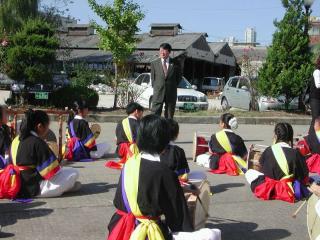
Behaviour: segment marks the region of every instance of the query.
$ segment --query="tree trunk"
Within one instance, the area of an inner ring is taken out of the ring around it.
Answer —
[[[299,96],[298,109],[302,111],[303,112],[307,111],[306,110],[305,106],[303,102],[303,98],[301,97],[303,97],[301,93]]]
[[[116,62],[114,65],[115,69],[115,81],[114,96],[114,100],[113,109],[116,109],[117,108],[118,94],[118,68],[117,70],[118,66]]]

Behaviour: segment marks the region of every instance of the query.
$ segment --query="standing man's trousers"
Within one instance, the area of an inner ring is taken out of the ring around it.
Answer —
[[[163,102],[153,102],[152,105],[152,112],[156,115],[161,116],[163,107],[163,104],[165,104],[165,110],[164,114],[165,118],[172,119],[173,119],[175,111],[176,103],[177,102],[167,102],[166,100]]]
[[[320,116],[320,99],[312,98],[310,99],[310,103],[312,119],[310,127],[309,132],[314,128],[314,123],[316,118]]]

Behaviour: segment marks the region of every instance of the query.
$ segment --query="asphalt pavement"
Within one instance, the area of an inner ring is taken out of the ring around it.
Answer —
[[[0,223],[2,227],[0,238],[17,239],[48,240],[65,239],[88,240],[105,239],[107,224],[115,210],[112,203],[118,181],[119,171],[104,168],[105,159],[93,162],[77,163],[70,165],[80,171],[80,180],[84,186],[79,192],[67,194],[60,198],[44,199],[35,199],[32,203],[26,204],[17,203],[4,200],[0,201]],[[260,201],[253,196],[243,176],[233,177],[222,175],[207,174],[213,194],[211,198],[210,215],[206,227],[222,229],[222,240],[274,240],[278,239],[295,240],[308,240],[306,221],[306,208],[303,208],[297,218],[293,219],[291,215],[301,203],[291,204],[278,201]],[[192,139],[195,131],[209,132],[211,133],[217,130],[217,125],[181,124],[180,136],[177,143],[185,149],[189,162],[191,170],[206,170],[197,166],[191,161]],[[237,131],[244,139],[247,145],[254,144],[263,144],[267,145],[271,143],[273,126],[263,125],[240,125]],[[111,142],[115,151],[115,123],[101,123],[102,132],[98,142],[106,141]],[[308,126],[294,126],[297,135],[307,131]],[[53,123],[52,129],[57,132],[57,124]]]

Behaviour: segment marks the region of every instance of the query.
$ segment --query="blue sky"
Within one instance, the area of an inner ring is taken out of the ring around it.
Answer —
[[[172,22],[181,24],[185,32],[206,32],[209,36],[208,41],[218,41],[223,38],[233,36],[242,42],[244,39],[244,32],[247,27],[254,27],[257,32],[257,41],[263,45],[270,44],[274,30],[273,20],[282,18],[284,11],[280,0],[162,0],[158,1],[152,0],[134,0],[141,5],[146,17],[139,25],[142,32],[148,32],[151,23],[167,23]],[[99,23],[103,23],[88,6],[87,0],[72,0],[76,2],[68,6],[69,10],[69,14],[79,20],[79,23],[88,23],[92,18]],[[320,0],[315,0],[312,7],[313,15],[320,16]],[[43,0],[49,4],[53,3],[57,0]],[[98,0],[99,3],[103,3],[107,0]]]

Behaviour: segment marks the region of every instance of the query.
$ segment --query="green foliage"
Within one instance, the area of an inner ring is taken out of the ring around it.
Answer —
[[[1,31],[4,31],[9,34],[15,32],[21,28],[26,21],[30,18],[35,18],[38,12],[38,10],[39,0],[0,0],[0,27]]]
[[[111,51],[113,55],[113,59],[117,62],[123,62],[134,52],[136,45],[137,40],[135,34],[139,31],[138,24],[144,17],[144,14],[141,10],[139,5],[131,1],[125,0],[114,0],[112,5],[109,3],[102,5],[97,4],[96,0],[88,0],[89,4],[93,10],[107,25],[107,27],[100,26],[96,22],[92,22],[92,24],[96,29],[100,37],[100,48],[106,51]]]
[[[52,103],[55,107],[62,108],[67,107],[71,108],[74,102],[75,101],[81,99],[85,100],[90,108],[95,108],[97,105],[99,100],[99,96],[97,92],[91,89],[85,88],[87,87],[75,86],[70,86],[62,88],[61,88],[56,91],[52,93],[51,98]]]
[[[118,74],[118,66],[121,66],[119,70],[125,69],[125,65],[128,58],[135,50],[137,41],[135,34],[139,31],[138,24],[144,17],[144,14],[139,5],[130,0],[114,0],[112,5],[110,2],[103,5],[98,4],[96,0],[88,0],[90,6],[97,15],[108,25],[105,27],[99,25],[95,22],[92,23],[100,37],[100,48],[106,51],[110,51],[112,54],[115,67],[115,77],[113,86],[115,90],[114,107],[115,109],[117,105],[118,90],[117,90],[119,81]]]
[[[286,96],[287,103],[297,96],[300,95],[307,81],[310,77],[312,72],[312,66],[311,61],[312,55],[309,48],[309,38],[305,31],[305,27],[307,19],[303,9],[303,0],[282,0],[283,5],[286,10],[286,13],[281,21],[275,21],[274,24],[277,29],[273,36],[272,44],[268,49],[266,62],[264,64],[259,73],[259,77],[258,88],[263,95],[278,96],[282,94]]]
[[[91,84],[96,84],[104,81],[99,75],[99,71],[90,69],[84,64],[77,64],[74,68],[71,74],[71,85],[74,86],[88,87]]]
[[[28,20],[19,32],[13,35],[10,39],[10,46],[7,51],[6,71],[9,77],[18,80],[24,80],[31,83],[44,83],[52,81],[52,67],[56,60],[56,51],[59,47],[59,42],[58,38],[54,36],[54,29],[49,24],[44,21],[39,19]]]

